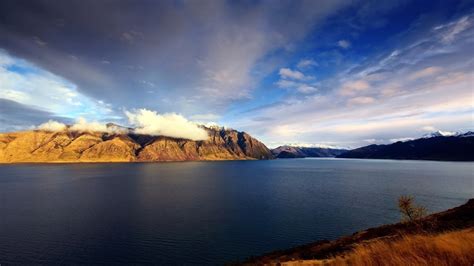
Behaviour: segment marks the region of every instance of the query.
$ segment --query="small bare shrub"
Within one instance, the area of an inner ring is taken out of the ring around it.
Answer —
[[[410,222],[415,221],[425,216],[426,216],[427,212],[426,208],[423,206],[419,205],[415,205],[413,196],[405,195],[404,196],[400,196],[398,200],[398,204],[399,210],[402,216],[402,221],[405,222]]]

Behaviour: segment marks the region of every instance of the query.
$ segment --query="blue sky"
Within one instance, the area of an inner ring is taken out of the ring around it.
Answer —
[[[290,143],[327,145],[353,147],[417,137],[434,130],[465,131],[473,129],[474,96],[473,91],[474,4],[470,1],[224,1],[97,2],[86,7],[78,1],[56,4],[46,1],[3,1],[0,5],[0,71],[0,131],[27,129],[51,119],[71,123],[80,117],[105,122],[129,123],[125,112],[143,108],[163,114],[176,113],[199,123],[211,122],[246,131],[272,146]]]

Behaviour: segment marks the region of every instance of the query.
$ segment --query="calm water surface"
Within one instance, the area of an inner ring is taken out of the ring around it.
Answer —
[[[249,256],[322,239],[331,239],[363,229],[400,220],[395,203],[400,194],[412,194],[431,211],[435,212],[459,205],[474,195],[474,163],[414,161],[322,159],[288,159],[290,160],[127,164],[21,165],[0,165],[0,263],[101,263],[218,264],[241,260]]]

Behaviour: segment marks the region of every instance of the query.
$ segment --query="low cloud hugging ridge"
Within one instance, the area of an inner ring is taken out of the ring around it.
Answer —
[[[37,127],[39,130],[50,131],[56,132],[57,131],[61,131],[67,128],[66,124],[52,120],[49,120],[49,121],[42,124]]]
[[[133,133],[157,136],[164,136],[176,138],[188,139],[196,141],[201,140],[205,140],[208,138],[208,134],[206,130],[202,128],[196,123],[188,120],[181,115],[174,113],[169,113],[159,114],[155,111],[144,109],[137,109],[139,110],[125,111],[127,117],[130,125],[134,127]],[[65,124],[57,121],[51,120],[38,126],[37,129],[47,131],[56,132],[66,130],[82,132],[106,132],[112,134],[121,134],[129,132],[119,127],[108,127],[106,124],[94,121],[90,122],[80,116],[74,124],[69,127]]]
[[[126,117],[127,115],[130,124],[135,127],[135,133],[159,136],[164,136],[194,140],[194,141],[201,140],[206,140],[208,137],[206,130],[202,129],[195,123],[188,120],[184,117],[175,113],[171,113],[159,114],[155,111],[144,109],[140,109],[131,111],[125,111]]]
[[[99,132],[118,133],[116,129],[108,128],[106,124],[94,121],[89,123],[85,118],[79,117],[74,124],[69,127],[65,124],[57,121],[51,120],[42,124],[37,127],[37,129],[47,131],[55,132],[62,131],[68,128],[70,131],[87,132]]]

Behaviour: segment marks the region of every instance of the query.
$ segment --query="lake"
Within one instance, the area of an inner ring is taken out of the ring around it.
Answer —
[[[323,239],[332,239],[366,228],[399,221],[400,217],[397,208],[397,198],[403,194],[411,194],[432,213],[465,203],[468,198],[474,197],[474,163],[421,161],[327,159],[286,159],[288,160],[110,164],[46,164],[0,165],[0,264],[37,263],[55,264],[60,263],[92,263],[220,264],[242,260],[250,256]]]

